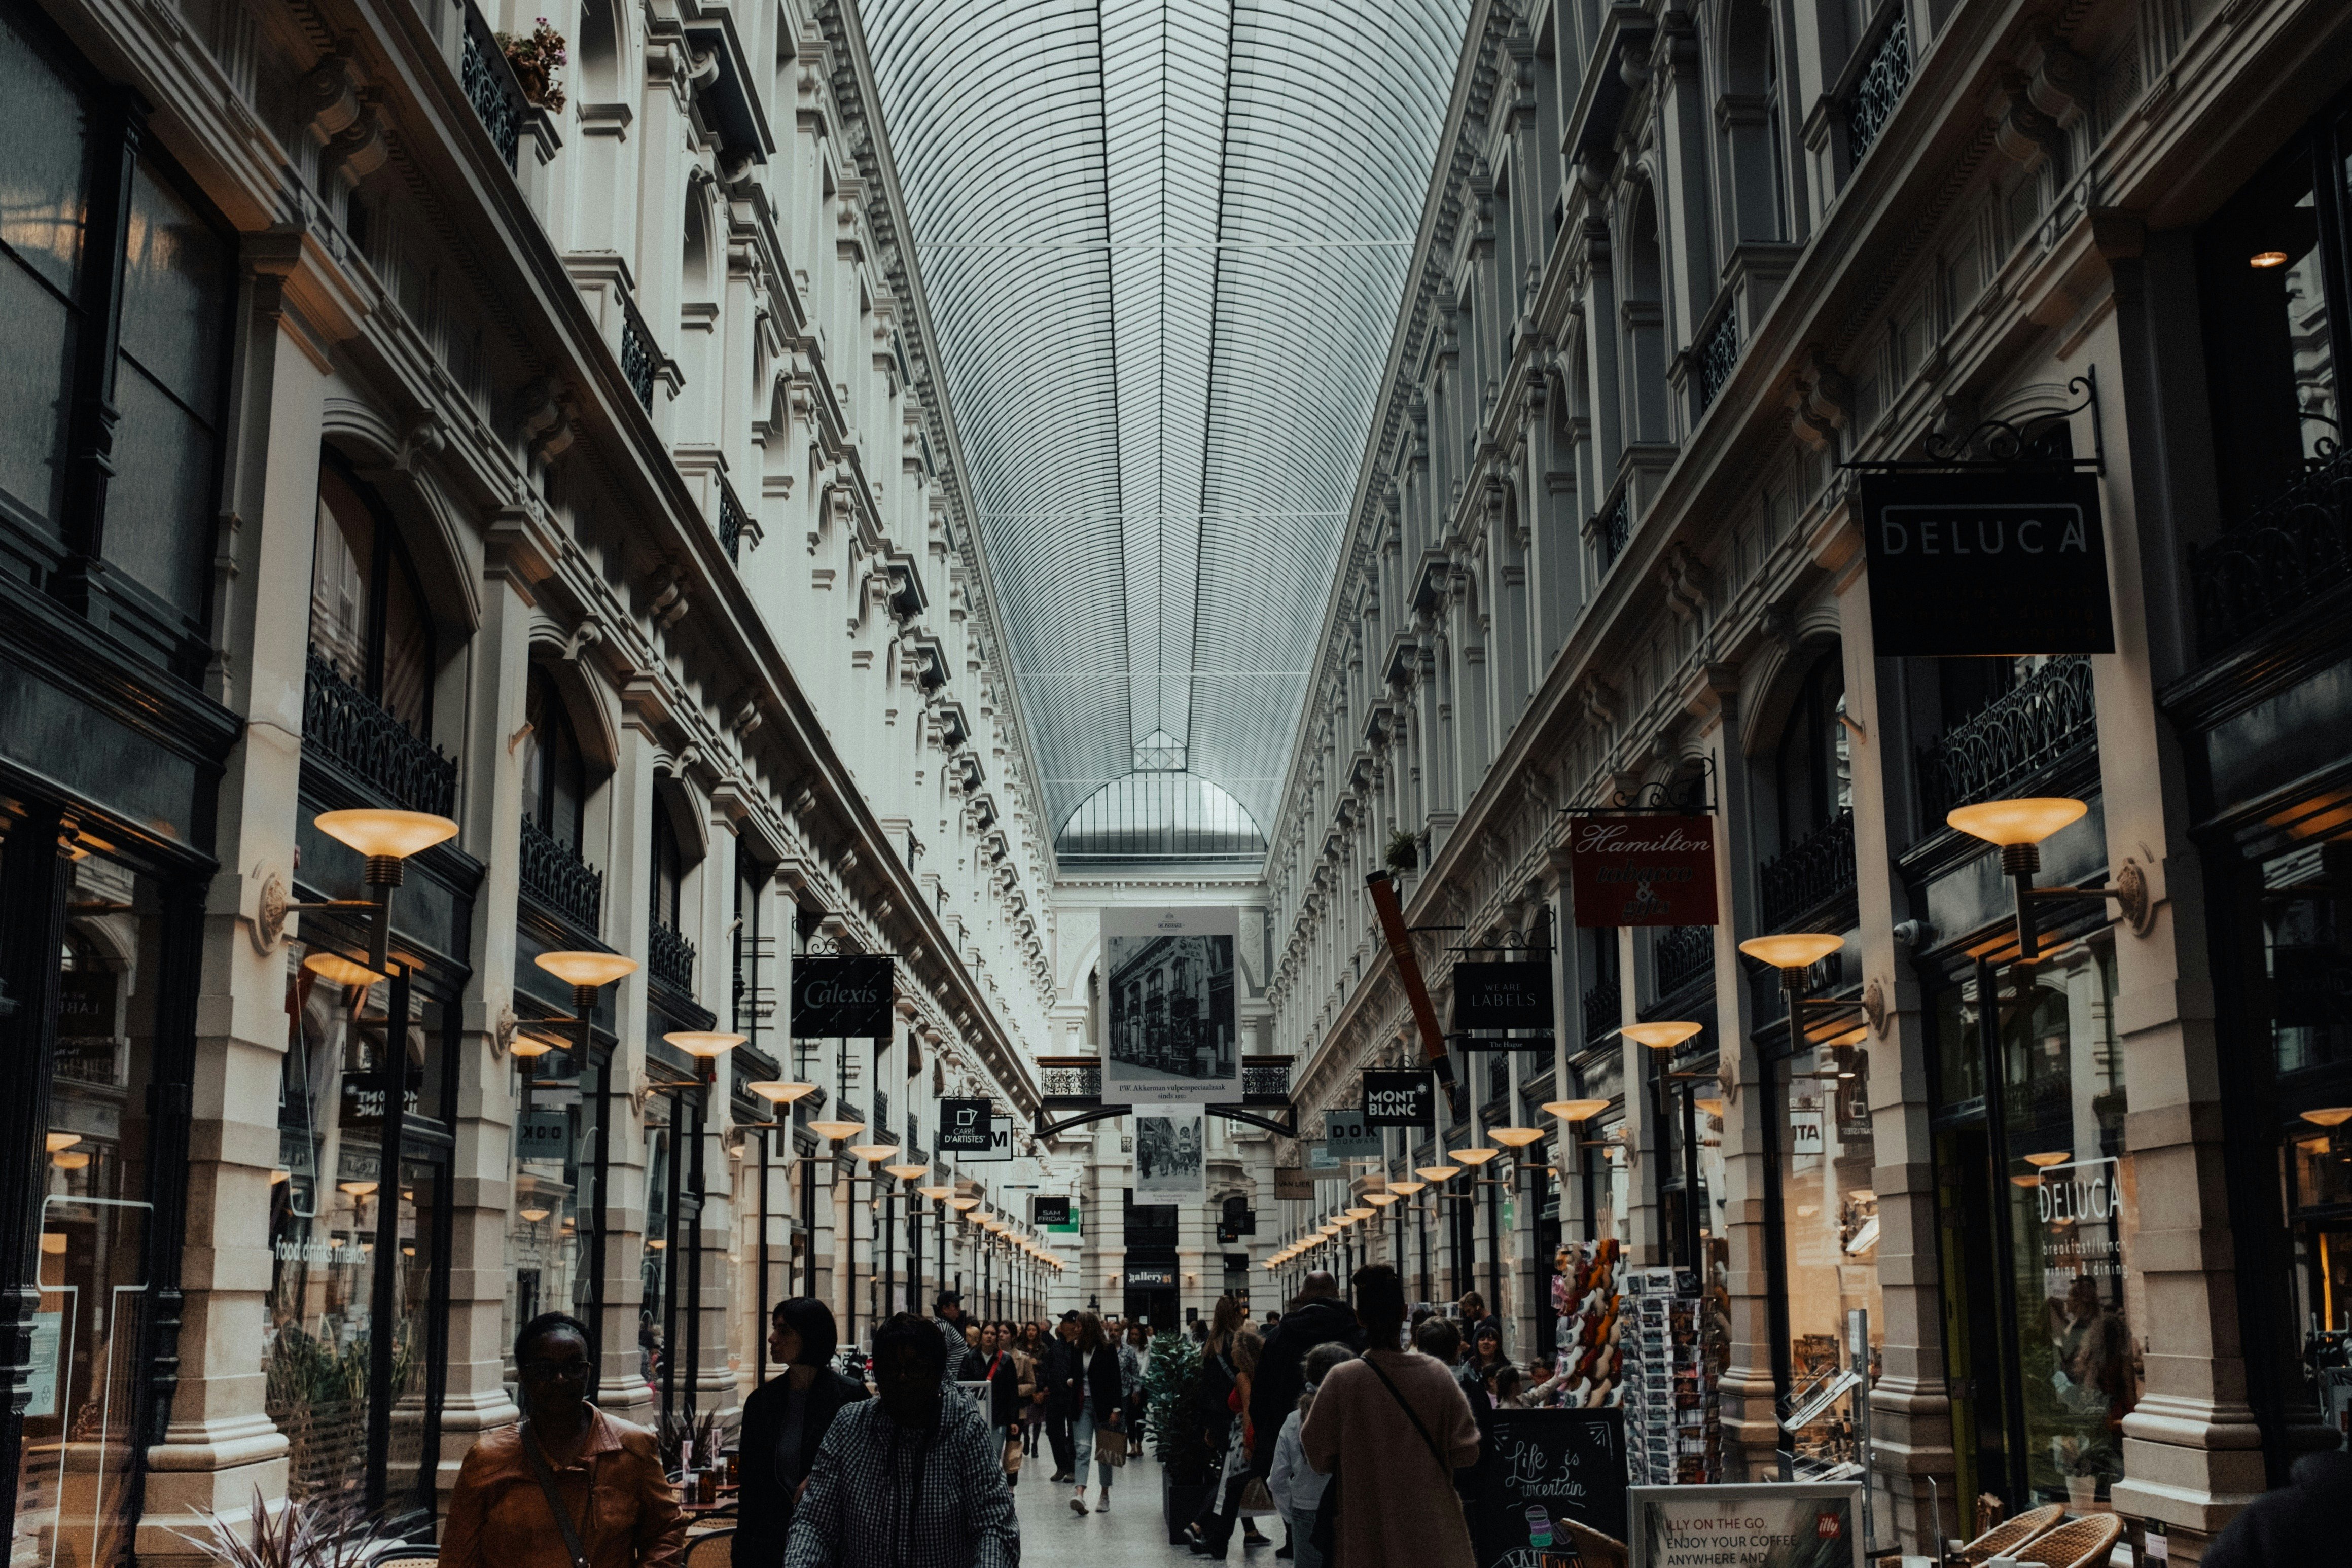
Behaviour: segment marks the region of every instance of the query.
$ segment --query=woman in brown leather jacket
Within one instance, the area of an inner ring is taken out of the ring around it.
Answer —
[[[502,1428],[484,1436],[467,1454],[450,1500],[439,1559],[444,1568],[674,1568],[681,1560],[687,1523],[661,1466],[653,1434],[604,1414],[586,1401],[594,1369],[586,1325],[562,1313],[548,1313],[531,1321],[518,1335],[514,1352],[526,1418],[520,1428]]]

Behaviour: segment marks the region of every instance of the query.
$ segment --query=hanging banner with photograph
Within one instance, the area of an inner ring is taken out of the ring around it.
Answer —
[[[1691,926],[1717,924],[1713,817],[1663,812],[1584,816],[1571,819],[1569,837],[1575,922],[1579,927]]]
[[[991,1150],[993,1114],[992,1101],[985,1098],[943,1098],[940,1102],[938,1151],[949,1153],[986,1153]]]
[[[1191,1104],[1137,1105],[1136,1109],[1136,1184],[1134,1189],[1137,1199],[1203,1198],[1206,1194],[1203,1111]]]
[[[1630,1491],[1630,1568],[1862,1568],[1864,1561],[1859,1484],[1751,1483],[1632,1488]]]
[[[893,1032],[893,960],[887,956],[860,955],[843,957],[795,957],[792,963],[788,1019],[791,1037],[801,1039],[847,1037],[887,1040]]]
[[[1434,1129],[1435,1100],[1433,1079],[1426,1069],[1395,1070],[1370,1069],[1363,1073],[1363,1120],[1370,1126]]]
[[[1452,972],[1454,1028],[1457,1031],[1487,1030],[1533,1030],[1549,1034],[1554,1027],[1551,970],[1549,962],[1456,962]]]
[[[1112,907],[1102,914],[1108,1028],[1101,1093],[1104,1103],[1171,1104],[1238,1103],[1243,1098],[1234,994],[1237,912],[1234,908]]]
[[[2060,469],[2028,469],[2012,472],[1871,473],[1858,482],[1858,505],[1865,544],[1874,654],[1884,657],[1956,657],[2113,653],[2116,649],[2097,475]]]

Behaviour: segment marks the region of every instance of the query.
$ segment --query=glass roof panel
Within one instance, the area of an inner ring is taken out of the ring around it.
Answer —
[[[1023,708],[1052,821],[1066,834],[1082,801],[1186,816],[1220,798],[1245,822],[1271,820],[1441,131],[1468,0],[867,0],[866,30],[926,279]],[[1098,793],[1136,767],[1138,756],[1177,757],[1202,784]],[[1090,822],[1090,856],[1121,839]]]

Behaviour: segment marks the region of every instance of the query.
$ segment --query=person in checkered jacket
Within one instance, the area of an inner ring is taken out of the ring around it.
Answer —
[[[790,1532],[783,1568],[1019,1568],[1019,1525],[1002,1470],[1002,1456],[978,1405],[943,1380],[948,1349],[935,1324],[910,1312],[890,1318],[874,1335],[872,1370],[879,1397],[843,1407],[819,1449]]]

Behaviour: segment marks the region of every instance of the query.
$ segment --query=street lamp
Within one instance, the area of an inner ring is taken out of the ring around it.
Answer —
[[[325,812],[313,819],[318,829],[364,857],[363,879],[370,892],[367,899],[286,904],[286,910],[368,910],[370,918],[368,969],[374,979],[383,978],[388,971],[392,896],[404,880],[405,858],[457,836],[457,823],[438,815],[385,808],[359,808]],[[306,961],[305,966],[326,975],[325,966]]]

